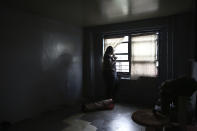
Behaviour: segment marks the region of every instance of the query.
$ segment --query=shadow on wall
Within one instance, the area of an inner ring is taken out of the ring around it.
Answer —
[[[67,101],[73,102],[79,96],[81,87],[81,69],[81,29],[77,27],[63,24],[57,21],[41,17],[18,11],[14,9],[1,9],[0,15],[2,19],[0,26],[3,33],[0,42],[2,45],[0,49],[1,63],[1,75],[3,76],[0,88],[0,123],[3,121],[8,121],[12,123],[28,118],[32,118],[37,116],[42,112],[55,108],[68,103]]]
[[[40,99],[38,99],[38,102],[47,108],[47,105],[59,105],[63,103],[67,103],[67,100],[69,96],[68,94],[69,90],[68,85],[69,87],[69,79],[68,81],[69,75],[70,66],[72,62],[72,60],[73,58],[71,54],[66,52],[63,52],[59,57],[55,59],[52,63],[48,63],[48,68],[43,71],[42,77],[38,83],[39,84],[38,86],[40,90],[41,94],[39,94],[39,90],[37,93],[40,95]],[[45,64],[47,64],[46,62]]]

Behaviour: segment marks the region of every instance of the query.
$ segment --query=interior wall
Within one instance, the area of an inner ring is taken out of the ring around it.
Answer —
[[[191,69],[188,69],[192,67],[190,66],[189,66],[191,62],[195,60],[195,37],[196,37],[194,29],[194,23],[193,14],[191,13],[187,14],[182,14],[174,16],[173,21],[174,21],[173,26],[173,67],[174,76],[175,78],[186,74],[190,74]]]
[[[31,118],[44,111],[63,105],[72,105],[80,100],[81,96],[82,80],[82,29],[76,26],[69,24],[64,24],[60,22],[46,18],[22,12],[14,9],[4,8],[0,8],[0,27],[1,37],[0,41],[1,45],[0,51],[1,63],[1,69],[0,104],[0,122],[4,121],[15,122],[27,118]]]

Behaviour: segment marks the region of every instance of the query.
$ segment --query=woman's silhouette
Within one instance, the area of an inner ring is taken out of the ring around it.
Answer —
[[[107,48],[104,55],[103,62],[103,73],[104,79],[106,86],[107,98],[113,98],[114,100],[115,90],[116,82],[117,78],[116,65],[116,61],[117,57],[115,57],[114,52],[114,50],[112,46],[111,46],[107,47]]]

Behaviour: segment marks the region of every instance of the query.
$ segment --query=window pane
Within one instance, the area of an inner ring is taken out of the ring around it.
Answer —
[[[140,42],[142,43],[138,42],[140,43],[132,43],[132,60],[135,61],[155,61],[156,59],[156,50],[157,52],[156,48],[157,48],[156,42]]]
[[[117,58],[117,60],[128,60],[128,55],[115,55]]]
[[[132,42],[136,42],[149,41],[153,41],[157,40],[158,36],[157,34],[154,34],[150,35],[136,36],[132,37]]]
[[[119,44],[115,47],[114,48],[115,52],[114,50],[114,53],[128,53],[128,43],[122,43],[120,44]]]
[[[157,68],[155,63],[132,63],[131,66],[131,76],[150,76],[154,77],[152,76],[157,76],[158,69]]]
[[[129,62],[116,62],[116,68],[117,72],[129,72]]]
[[[122,42],[128,42],[128,36],[124,36]]]
[[[157,76],[158,72],[157,66],[158,68],[157,51],[157,42],[158,34],[154,34],[152,35],[134,36],[132,37],[131,42],[132,46],[131,44],[131,76]]]
[[[126,36],[117,38],[104,39],[104,52],[108,46],[112,46],[115,50],[115,52],[120,53],[127,53],[128,51],[128,43],[121,43],[124,42],[128,42],[128,36]],[[125,50],[125,46],[127,46],[127,50]],[[121,44],[121,46],[118,45]],[[124,45],[125,44],[127,45]],[[118,46],[120,47],[117,47]]]

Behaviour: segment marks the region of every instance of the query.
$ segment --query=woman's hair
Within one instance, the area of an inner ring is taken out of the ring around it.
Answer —
[[[113,53],[113,47],[112,46],[108,46],[105,52],[105,54],[109,54]]]

